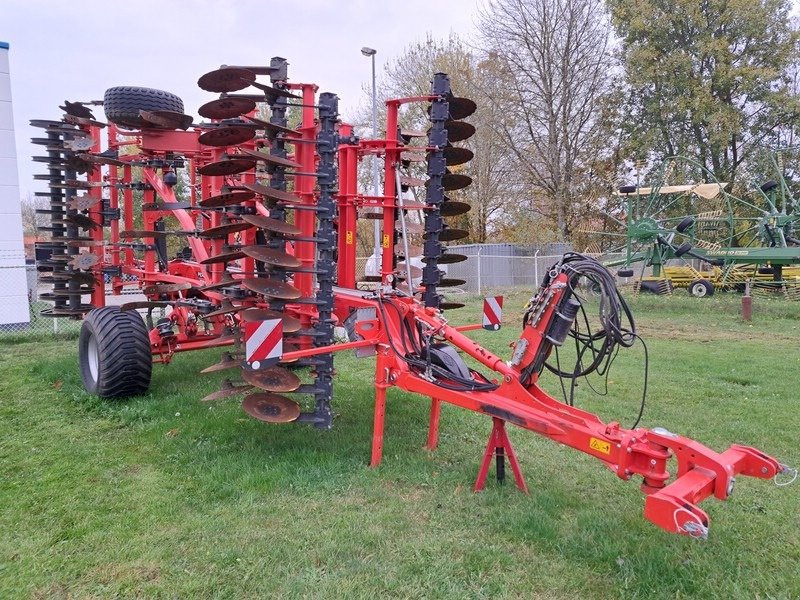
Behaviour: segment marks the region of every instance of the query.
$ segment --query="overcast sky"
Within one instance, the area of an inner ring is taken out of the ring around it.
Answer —
[[[27,125],[31,118],[60,118],[59,104],[65,101],[101,99],[106,88],[122,84],[163,89],[182,96],[187,112],[196,116],[197,107],[217,96],[196,87],[198,77],[222,64],[266,65],[273,56],[284,56],[288,61],[291,81],[317,83],[322,91],[336,92],[340,99],[340,111],[345,118],[354,114],[358,104],[370,101],[361,89],[371,81],[370,60],[359,52],[363,45],[377,49],[376,63],[379,76],[384,63],[398,57],[408,44],[425,38],[427,32],[440,39],[452,32],[471,37],[480,0],[199,0],[191,1],[159,0],[0,0],[0,40],[10,43],[10,68],[21,195],[35,188],[31,175],[39,171],[29,159],[38,149],[27,141],[38,132]],[[94,115],[103,118],[101,108]]]

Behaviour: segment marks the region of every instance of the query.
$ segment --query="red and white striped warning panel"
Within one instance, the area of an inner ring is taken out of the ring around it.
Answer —
[[[503,296],[494,296],[484,298],[483,313],[483,319],[482,324],[484,329],[492,331],[499,330],[501,326],[502,316]]]
[[[245,355],[245,361],[248,367],[255,370],[267,368],[277,363],[283,353],[282,336],[282,319],[272,319],[271,320],[247,322],[244,323]]]

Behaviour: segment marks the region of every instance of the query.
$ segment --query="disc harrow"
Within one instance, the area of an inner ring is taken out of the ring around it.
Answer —
[[[33,139],[44,151],[33,159],[48,170],[36,179],[47,183],[50,206],[39,213],[49,217],[37,262],[40,280],[53,288],[41,296],[54,304],[44,315],[85,318],[79,343],[81,374],[88,391],[108,398],[142,393],[148,389],[153,363],[170,364],[178,352],[219,348],[222,355],[201,372],[225,374],[220,387],[200,400],[208,402],[240,397],[243,412],[264,423],[306,423],[323,430],[333,426],[334,353],[347,350],[375,358],[375,405],[371,465],[382,462],[387,389],[394,386],[432,399],[427,448],[437,447],[441,401],[489,416],[494,426],[474,489],[483,489],[491,456],[498,456],[498,478],[507,456],[520,489],[527,490],[504,427],[507,421],[595,457],[625,479],[642,476],[646,517],[668,531],[705,537],[709,518],[696,504],[708,496],[729,497],[736,473],[764,478],[791,473],[791,469],[755,449],[736,445],[721,454],[664,429],[624,428],[550,397],[537,383],[551,352],[573,334],[582,277],[593,279],[603,296],[601,321],[615,326],[590,338],[605,340],[610,353],[636,336],[622,327],[620,315],[630,315],[608,272],[587,256],[567,255],[551,269],[526,311],[522,334],[506,362],[464,335],[468,330],[500,327],[502,298],[486,298],[483,324],[452,327],[442,313],[465,306],[441,293],[466,281],[447,275],[447,265],[468,260],[446,245],[470,235],[450,219],[464,216],[471,207],[459,193],[473,182],[466,172],[473,150],[455,144],[468,140],[476,131],[466,120],[477,108],[474,101],[455,95],[447,74],[435,73],[429,94],[387,100],[384,137],[362,140],[338,115],[338,97],[311,84],[289,81],[287,60],[276,56],[263,66],[222,66],[198,78],[199,88],[218,95],[199,107],[201,122],[184,113],[182,99],[166,91],[122,86],[108,89],[102,103],[65,102],[61,121],[34,120],[44,135]],[[366,290],[357,289],[356,252],[359,218],[376,220],[380,227],[380,256]],[[383,163],[383,190],[363,194],[358,185],[359,162],[376,157]],[[113,295],[135,286],[142,296],[119,307],[105,306],[107,284]],[[405,105],[416,105],[420,121],[400,124],[414,111],[400,112]],[[96,120],[90,106],[102,104],[108,124]],[[673,455],[678,461],[677,476],[671,480],[666,464]],[[692,225],[698,229],[719,218],[709,213]],[[461,354],[471,355],[477,368],[467,365]]]

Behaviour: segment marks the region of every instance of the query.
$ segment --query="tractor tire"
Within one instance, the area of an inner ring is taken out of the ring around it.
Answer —
[[[619,269],[617,272],[617,276],[621,278],[628,278],[633,277],[634,273],[634,269]]]
[[[699,298],[712,296],[714,292],[714,286],[710,281],[703,279],[699,279],[690,283],[688,290],[691,296]]]
[[[126,86],[119,86],[106,89],[104,96],[104,111],[108,121],[129,129],[138,129],[143,127],[147,124],[139,115],[139,110],[152,111],[170,111],[183,113],[184,109],[183,101],[177,96],[168,92],[156,89]]]
[[[690,227],[694,224],[695,220],[694,217],[686,216],[675,228],[677,232],[682,233],[686,231]]]
[[[152,370],[152,359],[148,331],[141,316],[136,311],[120,311],[118,307],[103,307],[89,312],[84,319],[79,336],[79,361],[82,380],[87,391],[102,398],[121,398],[145,393],[149,387]]]

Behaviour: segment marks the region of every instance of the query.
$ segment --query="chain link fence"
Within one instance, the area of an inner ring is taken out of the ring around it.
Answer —
[[[42,317],[41,311],[52,307],[52,303],[40,300],[40,296],[52,289],[51,285],[38,283],[36,267],[30,264],[0,265],[0,287],[7,295],[0,295],[0,305],[5,309],[0,316],[0,342],[10,340],[16,337],[51,335],[75,335],[80,331],[81,319]],[[138,299],[144,299],[137,288],[124,290],[122,295],[106,295],[106,305],[116,305]],[[28,300],[18,298],[23,280]],[[27,312],[23,305],[27,302]]]

